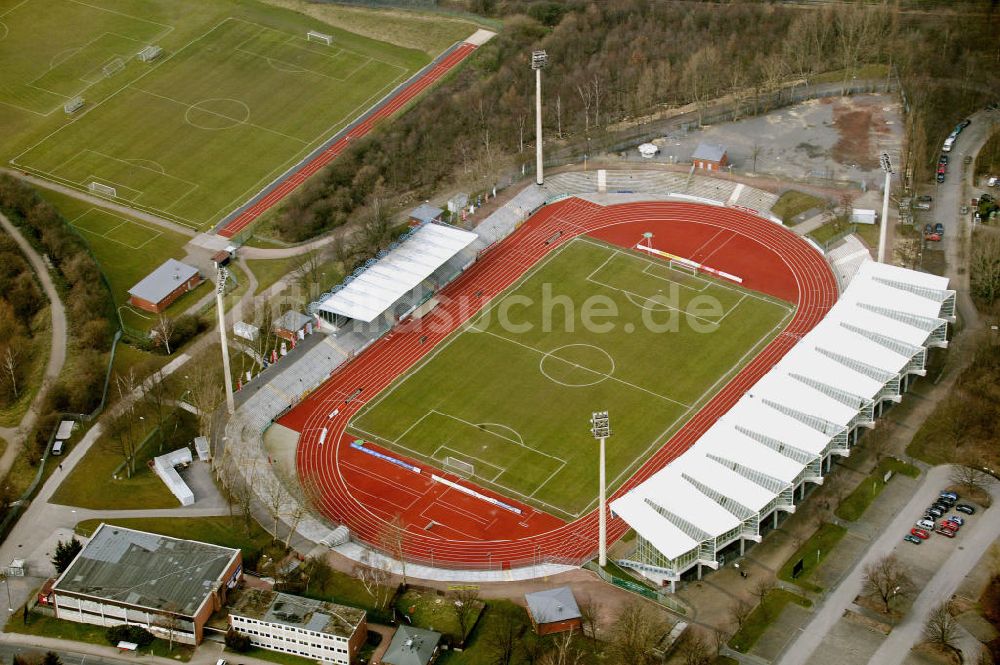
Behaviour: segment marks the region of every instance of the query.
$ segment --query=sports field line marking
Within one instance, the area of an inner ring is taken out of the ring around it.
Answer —
[[[166,29],[166,34],[174,30],[174,26],[157,22],[122,12],[92,5],[80,0],[67,0],[67,1],[96,10],[121,16],[140,22]],[[163,35],[157,35],[157,38],[161,38]]]
[[[493,332],[488,330],[479,329],[479,331],[524,348],[538,354],[558,360],[599,376],[605,376],[606,378],[639,391],[643,392],[667,402],[673,403],[689,409],[689,405],[674,399],[667,397],[645,388],[616,377],[579,365],[570,362],[556,356],[552,356],[534,347]]]
[[[651,278],[660,280],[672,284],[676,284],[681,288],[687,289],[699,293],[704,292],[711,284],[695,275],[686,274],[679,271],[671,266],[660,266],[650,263],[643,267],[641,272]],[[670,278],[649,271],[654,268],[662,268],[670,271],[675,272],[688,278],[697,280],[702,282],[701,288],[695,288],[675,281]]]
[[[664,311],[668,310],[677,312],[703,322],[704,323],[718,327],[718,322],[692,314],[683,309],[669,305],[665,303],[652,300],[652,297],[635,293],[626,289],[613,286],[592,278],[588,277],[586,281],[623,294],[631,304],[641,309],[648,311]],[[652,302],[655,305],[664,309],[659,309],[648,307],[647,304]]]
[[[443,492],[433,498],[432,502],[421,510],[419,516],[433,523],[436,529],[450,531],[468,540],[476,540],[473,536],[449,524],[444,524],[426,513],[431,509],[436,507],[440,510],[450,511],[455,513],[461,518],[473,522],[477,522],[485,528],[493,521],[485,516],[478,514],[459,508],[453,504],[440,501],[448,492],[455,491],[449,487],[445,487]]]
[[[495,483],[497,478],[509,469],[496,465],[486,461],[479,457],[462,452],[442,444],[437,447],[429,456],[439,463],[443,469],[446,463],[444,458],[450,456],[469,461],[472,460],[476,462],[476,470],[471,477],[481,477],[477,470],[479,466],[493,469],[495,472],[492,478],[487,478],[488,481]],[[449,452],[443,457],[438,455],[442,450]]]
[[[793,309],[794,305],[786,301],[743,287],[738,287],[721,280],[702,273],[694,275],[685,275],[701,280],[707,284],[706,290],[711,287],[732,291],[738,294],[768,302],[786,309]],[[574,241],[578,240],[598,247],[602,247],[630,258],[648,261],[655,266],[663,266],[673,270],[666,261],[659,262],[643,255],[624,250],[619,247],[607,244],[589,237],[578,236]]]
[[[84,179],[78,183],[80,187],[85,189],[89,192],[87,185],[91,182],[96,182],[116,187],[116,193],[114,197],[102,196],[90,191],[92,195],[105,200],[120,199],[131,203],[134,199],[138,199],[142,194],[141,190],[134,189],[111,179],[99,176],[91,172]],[[121,189],[121,193],[117,192]]]
[[[12,6],[11,8],[4,12],[0,13],[0,18],[4,17],[25,4],[31,0],[22,0],[22,1]]]
[[[512,443],[516,446],[524,448],[542,456],[547,457],[563,464],[567,462],[563,459],[529,446],[523,442],[523,438],[517,431],[512,428],[507,428],[516,433],[519,440],[512,439],[492,431],[481,429],[475,424],[458,417],[451,414],[432,409],[432,412],[444,417],[452,419],[478,431],[482,431]]]
[[[94,206],[85,211],[76,217],[69,221],[70,225],[82,232],[97,236],[131,249],[136,250],[140,249],[153,240],[158,238],[163,234],[160,230],[123,217]],[[135,226],[153,233],[148,239],[138,246],[132,246],[115,239],[108,237],[108,234],[127,224]],[[77,226],[76,222],[92,212],[103,214],[122,221],[119,224],[102,234]]]

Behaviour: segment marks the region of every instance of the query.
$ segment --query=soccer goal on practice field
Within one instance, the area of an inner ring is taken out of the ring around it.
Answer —
[[[105,64],[102,70],[105,77],[109,77],[125,68],[125,61],[121,58],[115,58],[106,64]]]
[[[333,37],[327,34],[314,31],[307,31],[307,41],[317,41],[325,43],[327,46],[332,45]]]
[[[692,275],[697,276],[698,272],[697,268],[693,265],[684,261],[670,260],[668,264],[670,268],[678,271]]]
[[[162,53],[162,48],[157,45],[147,45],[136,55],[141,62],[149,62],[158,58]]]
[[[117,192],[116,188],[93,181],[89,183],[88,188],[91,192],[102,196],[114,198],[117,197]]]
[[[467,477],[475,476],[475,469],[474,465],[454,457],[449,456],[446,457],[444,466],[449,470],[453,471],[462,476]]]

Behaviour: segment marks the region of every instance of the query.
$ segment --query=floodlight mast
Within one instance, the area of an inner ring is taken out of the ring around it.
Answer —
[[[234,415],[235,408],[231,377],[230,360],[227,342],[226,328],[223,298],[226,281],[229,275],[228,271],[224,266],[219,266],[217,274],[216,297],[222,353],[227,410],[229,415]]]
[[[601,411],[592,413],[591,424],[591,433],[599,442],[599,564],[603,569],[607,564],[607,526],[606,485],[605,443],[607,438],[611,436],[611,432],[609,416],[607,411]]]
[[[547,52],[543,51],[536,51],[532,52],[531,67],[535,71],[536,79],[536,184],[543,185],[543,161],[542,138],[542,114],[541,91],[541,70],[548,65]]]
[[[887,153],[882,153],[880,161],[882,169],[885,173],[884,193],[882,211],[882,218],[880,221],[880,226],[879,241],[877,259],[879,263],[885,263],[888,221],[889,197],[891,176],[893,172],[890,160]]]

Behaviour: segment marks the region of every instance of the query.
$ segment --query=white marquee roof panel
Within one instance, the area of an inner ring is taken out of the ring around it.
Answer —
[[[330,296],[320,304],[319,309],[338,315],[365,322],[371,322],[462,250],[467,247],[478,238],[477,234],[441,224],[432,223],[421,226],[395,249]]]

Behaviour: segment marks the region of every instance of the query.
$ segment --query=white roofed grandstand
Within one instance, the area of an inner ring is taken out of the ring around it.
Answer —
[[[795,498],[804,494],[804,483],[821,484],[834,455],[848,456],[861,427],[872,427],[885,401],[898,402],[911,374],[923,375],[927,348],[946,345],[947,324],[955,319],[955,293],[944,278],[870,261],[863,263],[832,310],[685,453],[637,487],[611,503],[612,512],[626,521],[637,533],[636,547],[621,563],[658,582],[676,582],[689,570],[700,576],[701,567],[717,568],[724,548],[743,550],[744,541],[759,541],[769,518],[776,522],[778,511],[795,512]]]

